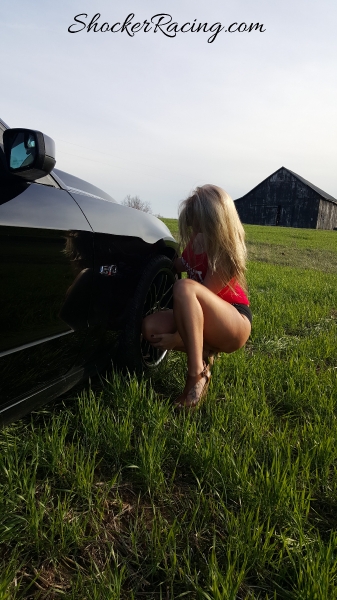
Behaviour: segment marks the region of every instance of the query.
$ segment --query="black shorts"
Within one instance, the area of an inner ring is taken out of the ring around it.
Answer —
[[[248,318],[251,324],[252,324],[252,312],[249,306],[241,303],[235,303],[233,304],[232,304],[238,311],[241,315],[242,314]]]

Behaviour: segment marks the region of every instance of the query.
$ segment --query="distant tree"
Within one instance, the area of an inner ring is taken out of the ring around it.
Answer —
[[[140,210],[146,213],[152,213],[151,205],[149,202],[143,201],[138,197],[140,196],[133,196],[127,195],[124,199],[121,204],[125,206]]]

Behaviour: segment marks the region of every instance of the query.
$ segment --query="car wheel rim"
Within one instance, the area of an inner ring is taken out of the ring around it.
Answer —
[[[175,279],[173,274],[170,270],[166,269],[157,274],[153,280],[147,294],[144,305],[143,317],[150,315],[161,310],[166,310],[171,308],[172,300],[173,286]],[[146,340],[141,335],[141,350],[143,363],[148,367],[156,367],[163,359],[167,353],[167,350],[162,350],[155,348]]]

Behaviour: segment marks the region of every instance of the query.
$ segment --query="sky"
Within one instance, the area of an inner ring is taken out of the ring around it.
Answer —
[[[129,194],[151,204],[153,214],[176,218],[179,203],[198,185],[212,183],[221,186],[235,199],[245,194],[280,167],[285,166],[337,198],[337,35],[337,0],[206,0],[60,0],[56,3],[49,0],[2,0],[0,8],[1,91],[0,116],[10,127],[25,127],[39,130],[53,138],[56,145],[56,167],[86,180],[103,189],[120,203]],[[98,12],[97,27],[122,23],[133,13],[126,31],[87,31],[88,24]],[[225,31],[233,22],[232,30],[242,23],[264,25],[256,31]],[[186,23],[194,24],[205,23],[210,31],[178,31]],[[168,37],[164,23],[177,23],[176,37]],[[130,37],[131,26],[145,21],[150,24]],[[224,28],[210,41],[217,28],[216,22]],[[155,25],[162,14],[161,28]],[[69,29],[83,29],[70,34]]]

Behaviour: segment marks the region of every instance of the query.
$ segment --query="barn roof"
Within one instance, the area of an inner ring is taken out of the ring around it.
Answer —
[[[291,170],[284,167],[282,167],[270,175],[261,182],[246,194],[240,198],[239,199],[243,198],[245,196],[249,193],[256,189],[271,177],[275,174],[282,169],[284,169],[290,173],[303,183],[312,189],[317,193],[318,193],[320,197],[326,200],[334,203],[337,204],[337,199],[336,199],[322,190]]]
[[[332,202],[337,203],[337,199],[336,199],[319,188],[292,171],[283,167],[284,168],[298,179],[303,183],[315,191],[323,198],[327,200]]]

